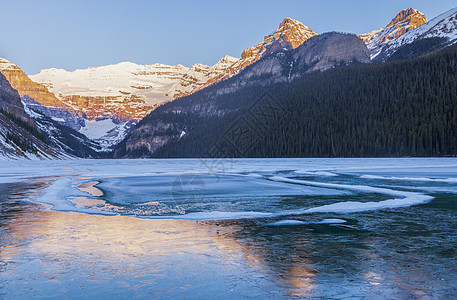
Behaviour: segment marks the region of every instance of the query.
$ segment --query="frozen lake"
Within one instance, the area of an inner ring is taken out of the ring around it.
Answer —
[[[0,162],[0,298],[23,298],[27,297],[144,298],[166,297],[181,298],[288,298],[292,297],[341,298],[453,298],[457,288],[457,158],[421,158],[417,159],[309,159],[103,160]]]

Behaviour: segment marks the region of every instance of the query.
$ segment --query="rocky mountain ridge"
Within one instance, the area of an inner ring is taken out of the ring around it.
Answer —
[[[382,49],[393,42],[401,36],[410,31],[426,23],[427,22],[426,15],[417,10],[410,7],[403,10],[395,16],[385,28],[381,28],[358,36],[366,43],[371,55],[371,59],[375,59],[381,53]]]
[[[188,67],[177,65],[172,66],[163,64],[141,65],[129,62],[124,62],[119,64],[75,70],[71,72],[61,69],[47,69],[30,76],[31,79],[45,86],[63,102],[81,109],[86,115],[88,120],[97,120],[111,118],[121,122],[133,120],[139,121],[155,107],[169,101],[186,92],[191,92],[196,89],[210,78],[220,73],[238,59],[226,55],[213,66],[198,64]]]
[[[0,159],[66,159],[74,157],[58,149],[49,144],[46,137],[38,128],[31,118],[25,111],[22,105],[20,95],[10,84],[4,75],[0,71]]]
[[[239,60],[234,63],[221,74],[210,79],[200,88],[192,92],[194,92],[231,77],[235,75],[250,65],[256,62],[262,58],[278,51],[289,51],[295,49],[312,37],[317,35],[314,31],[300,22],[291,18],[285,18],[274,32],[265,36],[263,41],[243,51]],[[192,93],[187,93],[188,95]]]
[[[324,71],[339,65],[344,65],[356,62],[365,63],[370,63],[370,55],[364,43],[355,35],[330,32],[314,36],[295,49],[289,50],[284,48],[263,57],[258,61],[242,70],[235,76],[237,80],[232,80],[220,86],[212,93],[216,96],[232,93],[244,87],[255,85],[266,86],[270,84],[282,82],[290,82],[306,73],[317,71]]]
[[[18,91],[22,101],[26,103],[35,110],[54,118],[63,125],[78,130],[84,125],[84,114],[79,110],[61,101],[44,86],[31,80],[18,66],[3,58],[0,58],[0,71],[6,78],[14,89]]]
[[[383,61],[387,60],[403,47],[420,42],[426,42],[433,39],[438,41],[438,43],[433,43],[433,47],[435,51],[456,43],[457,41],[457,8],[454,8],[434,18],[428,22],[402,35],[383,48],[378,60]]]

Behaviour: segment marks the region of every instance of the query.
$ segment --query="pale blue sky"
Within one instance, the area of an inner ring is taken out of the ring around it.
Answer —
[[[434,1],[426,0],[349,1],[314,0],[272,1],[268,0],[256,1],[180,1],[176,0],[164,1],[131,0],[127,1],[105,0],[41,0],[12,0],[3,2],[0,6],[0,24],[1,28],[0,57],[4,57],[19,65],[27,74],[37,73],[41,69],[55,67],[69,70],[129,61],[142,64],[158,63],[191,65],[198,62],[211,65],[227,54],[238,57],[244,49],[261,41],[265,35],[273,31],[286,16],[297,19],[318,33],[333,31],[353,32],[359,34],[384,26],[401,10],[410,6],[420,10],[430,19],[456,6],[456,1],[438,0]]]

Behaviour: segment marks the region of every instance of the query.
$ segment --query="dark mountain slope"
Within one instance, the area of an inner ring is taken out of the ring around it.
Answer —
[[[78,132],[55,121],[39,112],[32,110],[29,106],[24,107],[19,94],[10,84],[2,73],[0,73],[0,158],[56,159],[64,159],[71,158],[75,156],[82,157],[99,157],[108,156],[108,153],[100,153],[95,150],[98,146],[83,135]]]
[[[13,89],[3,74],[0,73],[0,158],[13,159],[21,158],[32,159],[46,159],[69,158],[72,157],[53,148],[46,137],[43,133],[26,113],[22,105],[20,97],[17,91]]]
[[[447,43],[447,39],[443,37],[434,37],[432,38],[420,39],[416,40],[409,44],[407,44],[401,47],[395,52],[387,59],[388,61],[405,60],[412,59],[417,57],[429,55],[439,51],[443,49],[445,44]]]
[[[36,111],[32,111],[27,104],[28,113],[32,116],[32,119],[36,125],[46,136],[49,143],[61,153],[66,153],[83,158],[106,158],[112,155],[108,152],[102,152],[100,146],[86,137],[86,136],[71,128],[57,122],[42,113]]]
[[[193,101],[197,98],[178,100],[175,105],[163,108],[148,117],[136,132],[140,135],[145,125],[155,129],[154,138],[163,140],[171,136],[164,145],[151,152],[147,142],[131,151],[122,151],[130,140],[125,140],[116,155],[135,157],[151,156],[160,157],[343,157],[424,156],[457,156],[457,46],[452,46],[433,55],[411,60],[369,65],[359,64],[335,68],[322,73],[316,72],[303,76],[289,85],[282,83],[266,87],[252,86],[233,93],[210,99],[212,111],[221,113],[207,114],[203,102]],[[187,133],[180,138],[181,129]],[[135,145],[141,145],[141,137]],[[150,134],[145,131],[141,134]]]
[[[325,70],[340,65],[350,64],[356,62],[369,62],[369,54],[364,42],[354,35],[335,33],[328,33],[311,38],[294,50],[282,50],[264,57],[257,62],[247,67],[235,76],[191,95],[174,101],[158,108],[140,122],[125,140],[115,150],[115,157],[122,157],[151,155],[169,142],[181,138],[183,134],[196,128],[201,124],[212,127],[233,115],[240,115],[259,95],[259,91],[268,86],[286,83],[307,73],[320,70]]]

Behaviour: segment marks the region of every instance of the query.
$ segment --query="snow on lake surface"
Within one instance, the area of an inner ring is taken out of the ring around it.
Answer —
[[[331,298],[452,298],[456,290],[455,272],[457,268],[457,158],[409,158],[405,159],[265,159],[97,160],[0,162],[0,190],[2,197],[0,210],[0,298],[48,297],[195,298],[281,298],[300,297]]]
[[[89,160],[38,162],[21,162],[21,166],[11,166],[5,174],[0,174],[0,179],[7,180],[40,176],[59,176],[35,201],[52,205],[54,210],[109,214],[133,215],[142,217],[199,220],[250,218],[298,215],[321,212],[346,213],[383,209],[391,209],[426,203],[433,199],[425,186],[423,191],[408,190],[409,183],[443,183],[445,187],[457,182],[457,159],[287,159],[199,160],[186,159],[182,160]],[[100,190],[100,194],[94,196],[76,187],[88,181],[96,181],[94,188]],[[77,205],[70,199],[75,197],[91,197],[99,200],[95,206]],[[375,201],[353,200],[361,194],[371,194]],[[304,198],[301,202],[287,200],[298,197]],[[392,184],[405,184],[400,188],[392,188]],[[310,201],[305,198],[319,198],[319,201]]]

